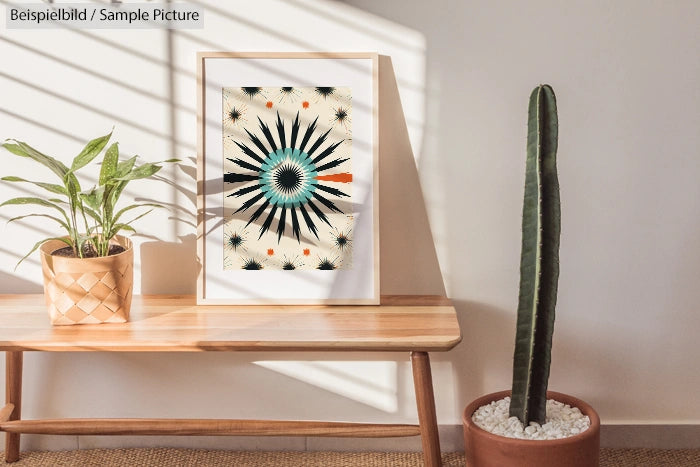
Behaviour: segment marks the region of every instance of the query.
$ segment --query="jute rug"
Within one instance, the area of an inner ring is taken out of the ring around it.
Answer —
[[[52,452],[23,452],[20,461],[12,465],[18,467],[94,467],[117,466],[165,466],[170,467],[203,466],[306,467],[386,467],[393,466],[418,467],[423,465],[421,453],[364,453],[318,452],[252,452],[216,451],[164,448],[154,449],[104,449]],[[700,450],[605,449],[601,449],[601,467],[700,467]],[[444,467],[464,466],[464,455],[460,453],[448,453],[443,455]]]

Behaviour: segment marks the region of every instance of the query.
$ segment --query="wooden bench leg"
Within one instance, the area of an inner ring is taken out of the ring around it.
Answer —
[[[426,467],[441,467],[441,455],[436,414],[432,379],[429,356],[427,352],[412,352],[411,357],[418,413],[424,459],[424,463]]]
[[[14,409],[8,420],[19,420],[21,416],[22,369],[23,367],[23,353],[20,351],[6,351],[6,404],[14,404]],[[15,462],[19,460],[20,444],[20,433],[5,433],[5,462]]]

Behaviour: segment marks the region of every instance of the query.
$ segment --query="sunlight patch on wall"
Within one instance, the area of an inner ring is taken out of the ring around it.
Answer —
[[[397,362],[383,361],[368,362],[364,361],[334,361],[330,362],[318,361],[314,362],[300,361],[257,361],[256,364],[265,368],[364,404],[388,413],[396,413],[398,408],[397,381]]]

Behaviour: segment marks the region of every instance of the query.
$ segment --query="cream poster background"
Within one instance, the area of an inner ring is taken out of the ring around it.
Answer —
[[[223,89],[223,145],[224,269],[273,270],[313,269],[327,270],[351,268],[353,247],[352,170],[352,99],[350,87],[230,87]]]

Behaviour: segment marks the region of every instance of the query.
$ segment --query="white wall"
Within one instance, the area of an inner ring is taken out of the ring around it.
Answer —
[[[65,161],[79,150],[83,142],[116,126],[115,137],[124,153],[155,161],[175,156],[188,160],[182,167],[163,171],[164,183],[135,182],[127,194],[173,204],[171,211],[156,213],[139,225],[146,237],[137,237],[137,293],[194,293],[195,52],[202,50],[269,51],[301,50],[376,51],[392,58],[382,60],[382,293],[440,292],[442,287],[425,209],[447,291],[457,304],[465,341],[451,353],[433,356],[439,423],[457,424],[463,406],[479,394],[509,386],[517,293],[527,97],[536,84],[548,81],[557,92],[560,112],[560,178],[563,204],[562,267],[551,387],[586,399],[598,409],[605,423],[700,423],[700,400],[693,395],[700,382],[697,369],[699,316],[693,308],[700,296],[696,283],[700,275],[699,149],[700,61],[698,57],[700,6],[697,2],[601,1],[416,2],[353,0],[347,4],[319,1],[204,2],[206,28],[188,31],[0,30],[0,138],[20,138]],[[360,356],[294,355],[296,362],[284,363],[285,354],[130,355],[27,355],[24,417],[97,416],[212,416],[266,418],[338,418],[361,421],[414,421],[415,413],[409,366],[405,355],[374,355],[372,363],[359,363]],[[29,227],[13,223],[0,229],[0,293],[41,292],[37,257],[13,272],[14,264],[47,227],[34,223]],[[33,169],[4,153],[2,175],[35,176]],[[72,446],[73,439],[31,438],[27,448]],[[2,183],[0,200],[23,193]],[[282,440],[279,448],[305,448],[302,440]],[[81,448],[107,442],[81,438]],[[388,168],[401,174],[401,183],[386,176]],[[0,218],[7,219],[17,212],[2,208]],[[411,144],[418,171],[410,166]],[[215,441],[234,448],[238,440]]]
[[[560,123],[559,162],[562,205],[561,275],[550,388],[578,395],[598,408],[604,423],[700,423],[700,402],[696,389],[700,384],[699,358],[700,246],[700,76],[700,3],[693,1],[472,1],[412,2],[410,9],[401,1],[350,0],[354,6],[423,33],[426,44],[426,100],[423,146],[414,148],[448,294],[457,301],[465,342],[450,355],[457,382],[457,406],[481,393],[509,387],[517,297],[527,95],[537,83],[551,83],[557,93]]]

